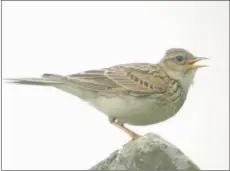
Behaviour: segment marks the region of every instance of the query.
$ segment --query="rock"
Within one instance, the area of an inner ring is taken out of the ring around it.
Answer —
[[[121,149],[114,152],[107,158],[88,170],[155,170],[153,171],[162,170],[200,170],[197,166],[175,146],[156,135],[151,133],[149,133],[144,136],[134,141],[133,141],[126,145]]]

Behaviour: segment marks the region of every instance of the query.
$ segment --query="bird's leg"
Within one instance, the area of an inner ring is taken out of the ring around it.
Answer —
[[[112,124],[123,131],[129,135],[132,139],[132,140],[130,141],[135,140],[139,138],[141,136],[127,128],[122,124],[119,124],[118,121],[117,123],[115,119],[111,119],[113,120],[110,120],[111,124]]]
[[[112,122],[112,124],[126,133],[133,139],[131,140],[135,140],[139,138],[141,136],[136,133],[125,127],[125,126],[115,122]]]

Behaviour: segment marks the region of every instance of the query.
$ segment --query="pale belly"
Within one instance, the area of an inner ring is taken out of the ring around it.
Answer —
[[[179,110],[182,106],[185,100],[185,95],[184,97],[183,95],[178,98],[174,99],[174,101],[163,102],[155,99],[155,97],[151,98],[136,97],[128,96],[123,96],[123,98],[117,97],[112,97],[108,98],[108,97],[101,96],[95,99],[91,104],[97,109],[109,117],[112,117],[116,119],[121,123],[124,123],[132,125],[149,125],[161,122],[166,120],[175,115]]]

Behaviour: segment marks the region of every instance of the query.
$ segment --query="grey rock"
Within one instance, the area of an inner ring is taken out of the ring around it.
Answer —
[[[142,137],[137,140],[131,142],[126,145],[121,149],[117,150],[104,160],[99,163],[88,170],[155,170],[153,171],[162,170],[201,170],[186,156],[175,146],[163,139],[157,135],[149,133]]]

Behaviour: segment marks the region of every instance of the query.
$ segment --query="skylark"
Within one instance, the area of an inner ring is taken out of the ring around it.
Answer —
[[[43,74],[41,78],[24,78],[8,79],[11,83],[32,85],[51,86],[74,95],[91,104],[98,110],[107,115],[109,120],[112,124],[126,132],[133,140],[138,138],[139,135],[125,127],[124,124],[137,125],[141,126],[158,123],[168,119],[176,114],[185,102],[189,88],[193,81],[197,69],[206,66],[204,65],[193,65],[197,62],[208,58],[200,57],[196,57],[187,50],[179,48],[173,48],[168,50],[167,50],[163,58],[157,64],[143,63],[134,63],[124,64],[96,70],[90,70],[80,73],[64,76],[52,74]]]

